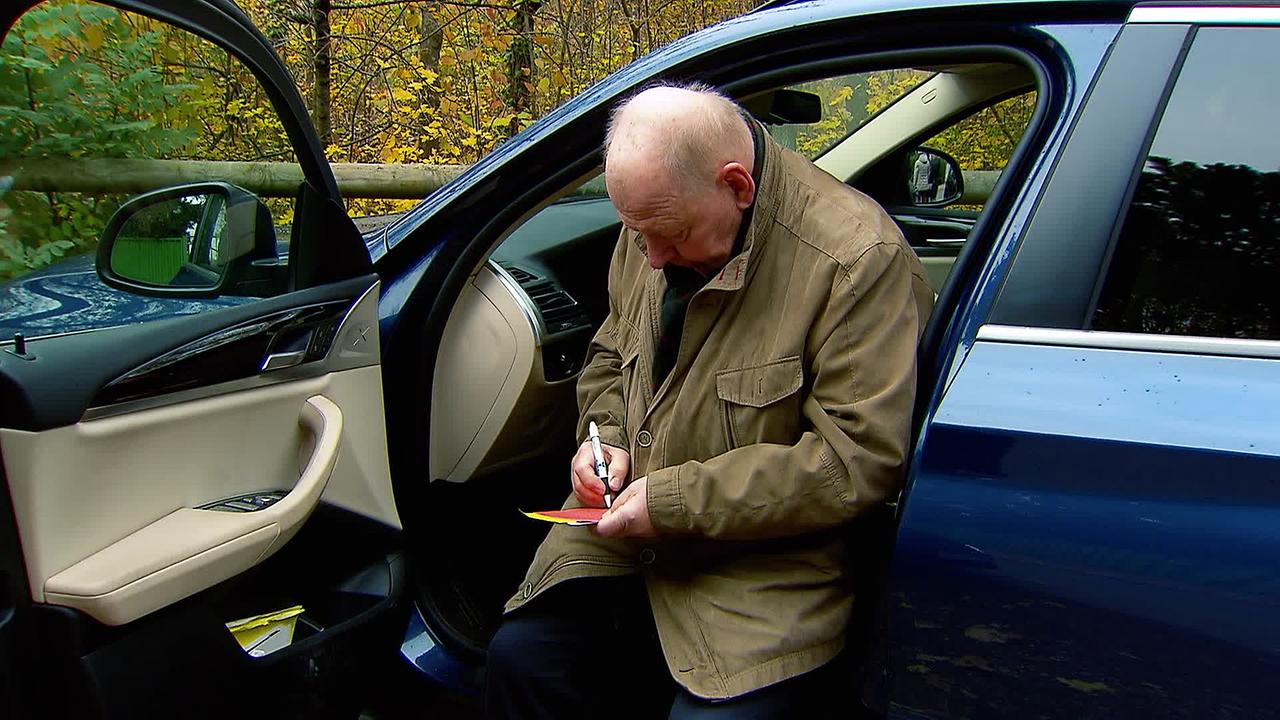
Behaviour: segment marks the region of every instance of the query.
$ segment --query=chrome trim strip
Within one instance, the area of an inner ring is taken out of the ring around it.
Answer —
[[[260,368],[260,372],[269,372],[295,366],[302,363],[306,354],[305,350],[300,350],[289,352],[272,354],[267,357]]]
[[[1261,25],[1280,24],[1280,6],[1250,6],[1246,7],[1210,6],[1145,6],[1134,8],[1126,21],[1131,24],[1155,23],[1215,25]]]
[[[322,376],[322,372],[293,373],[288,370],[283,370],[264,375],[255,375],[209,386],[205,386],[103,406],[90,407],[81,418],[82,422],[123,415],[235,393]],[[316,364],[309,364],[300,368],[308,369]]]
[[[543,339],[547,333],[542,323],[540,314],[531,298],[509,272],[491,259],[485,264],[489,269],[506,288],[522,311],[529,323],[533,331],[535,348],[541,348],[543,344]]]
[[[1090,331],[988,324],[980,327],[976,339],[982,341],[1104,349],[1144,351],[1187,354],[1280,359],[1280,341],[1239,339],[1098,331]]]
[[[209,386],[199,387],[103,406],[90,407],[80,419],[84,421],[121,415],[233,393],[322,376],[334,372],[380,364],[380,338],[377,317],[377,306],[381,281],[376,281],[354,302],[341,322],[326,356],[323,360],[274,370],[265,370],[260,374]]]

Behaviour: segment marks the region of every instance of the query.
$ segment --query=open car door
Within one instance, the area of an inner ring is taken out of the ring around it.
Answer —
[[[388,469],[377,309],[379,285],[362,238],[345,212],[323,150],[292,80],[264,37],[230,0],[122,0],[101,4],[26,0],[0,10],[5,36],[0,93],[25,82],[32,126],[59,122],[38,115],[51,103],[83,101],[92,88],[118,88],[122,113],[147,103],[145,92],[127,84],[158,78],[169,99],[164,112],[144,121],[173,131],[163,156],[208,160],[226,137],[200,138],[209,118],[268,117],[285,152],[292,152],[303,180],[295,195],[266,203],[208,164],[184,186],[134,198],[96,195],[93,202],[119,205],[109,221],[90,226],[98,249],[101,302],[135,302],[141,308],[130,321],[100,330],[0,339],[0,711],[19,717],[230,716],[340,710],[384,658],[394,658],[404,626],[399,524]],[[47,187],[24,191],[23,172],[45,163],[50,151],[32,140],[31,157],[3,158],[17,169],[0,235],[33,248],[43,242],[33,207],[78,201]],[[258,107],[205,107],[200,118],[173,121],[190,89],[217,82]],[[227,623],[258,617],[237,637]],[[127,60],[155,66],[116,71]],[[117,138],[141,127],[126,123],[115,129]]]

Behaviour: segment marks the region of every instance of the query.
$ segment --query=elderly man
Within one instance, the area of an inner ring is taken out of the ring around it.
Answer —
[[[648,88],[614,112],[605,147],[607,188],[624,226],[612,259],[609,278],[610,313],[595,337],[579,384],[580,438],[591,421],[599,425],[616,499],[595,530],[555,525],[537,553],[489,650],[486,706],[493,716],[793,717],[838,696],[846,706],[853,698],[833,661],[841,652],[853,600],[845,555],[867,550],[846,547],[843,524],[886,499],[901,483],[914,395],[916,345],[934,298],[920,265],[893,222],[878,205],[777,144],[732,102],[703,86]],[[605,505],[587,441],[572,460],[572,493],[565,507]]]

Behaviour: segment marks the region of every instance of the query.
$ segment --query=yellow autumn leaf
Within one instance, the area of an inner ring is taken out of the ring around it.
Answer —
[[[101,26],[94,24],[84,26],[82,33],[87,43],[88,47],[94,50],[98,50],[103,46],[104,40],[104,34]]]

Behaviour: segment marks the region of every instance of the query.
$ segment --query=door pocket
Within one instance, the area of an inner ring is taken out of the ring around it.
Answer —
[[[722,404],[726,439],[730,449],[756,443],[794,444],[800,435],[800,390],[803,384],[803,368],[799,357],[790,357],[754,366],[722,371],[716,374],[716,393]]]

